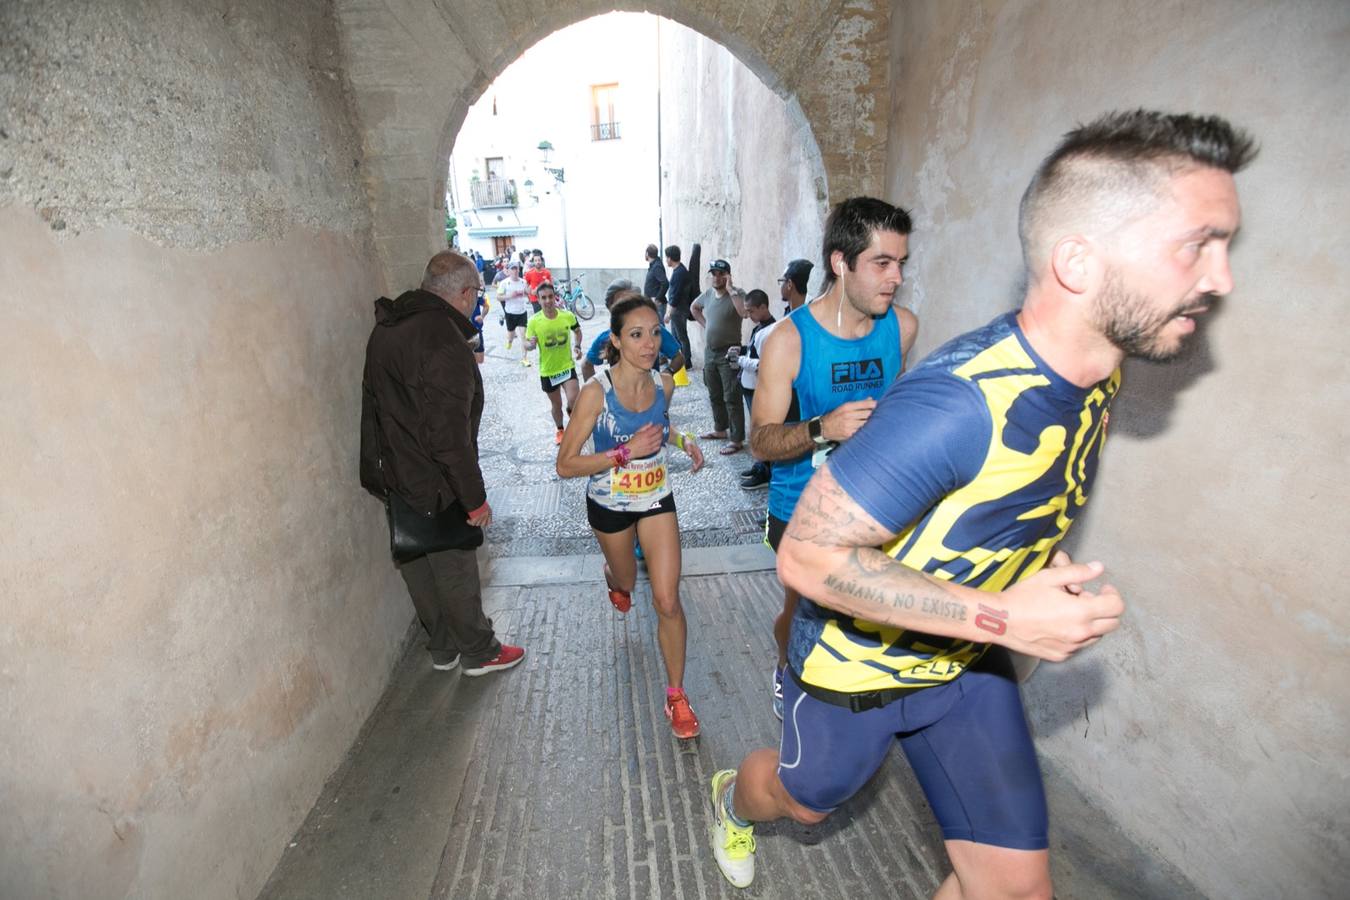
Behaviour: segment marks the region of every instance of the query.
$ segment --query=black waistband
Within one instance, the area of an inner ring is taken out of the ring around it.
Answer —
[[[901,687],[875,691],[855,692],[838,692],[807,683],[789,665],[788,670],[794,681],[802,691],[815,699],[835,705],[847,708],[856,713],[879,708],[929,686]]]

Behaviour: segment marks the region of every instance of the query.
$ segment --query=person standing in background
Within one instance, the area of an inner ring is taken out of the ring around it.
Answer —
[[[739,346],[728,349],[728,358],[738,368],[747,419],[751,421],[753,400],[757,384],[758,368],[764,340],[776,320],[769,309],[769,298],[766,292],[757,289],[747,292],[746,301],[747,317],[756,324],[744,349]],[[767,462],[756,459],[751,467],[741,473],[740,487],[747,490],[755,490],[767,487],[770,480],[770,466]],[[753,432],[749,437],[753,448]]]
[[[524,658],[525,650],[500,643],[483,611],[476,551],[492,516],[478,459],[478,434],[484,399],[482,380],[468,340],[475,334],[469,320],[479,283],[472,261],[455,251],[442,251],[429,260],[420,289],[375,302],[376,323],[368,341],[362,387],[360,475],[362,485],[380,499],[413,515],[463,514],[465,536],[461,547],[422,555],[399,566],[427,638],[433,669],[449,672],[462,664],[464,675],[472,677],[512,668]]]
[[[730,439],[718,452],[722,455],[731,455],[742,450],[745,438],[745,418],[742,402],[739,374],[727,357],[727,349],[740,344],[742,320],[746,317],[743,292],[731,283],[731,266],[725,259],[716,259],[709,267],[711,287],[698,296],[690,308],[694,318],[705,330],[706,340],[703,372],[714,422],[713,430],[702,435],[703,439]]]
[[[665,263],[671,270],[668,281],[668,316],[670,327],[680,344],[686,367],[692,367],[691,345],[687,329],[689,314],[689,296],[692,292],[689,282],[689,272],[681,260],[681,247],[673,244],[665,248]]]
[[[669,282],[663,265],[660,259],[660,252],[655,244],[648,244],[645,253],[648,269],[642,293],[656,304],[660,322],[665,323],[667,310],[667,296],[669,289]]]

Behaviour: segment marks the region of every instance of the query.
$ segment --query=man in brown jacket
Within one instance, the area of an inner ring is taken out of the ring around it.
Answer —
[[[451,671],[463,661],[465,675],[476,676],[510,668],[522,661],[524,649],[499,643],[483,610],[475,550],[492,517],[478,460],[477,438],[484,400],[482,381],[469,342],[477,333],[468,318],[474,307],[479,278],[472,262],[455,251],[442,251],[429,260],[420,290],[407,291],[396,299],[380,298],[375,305],[376,324],[367,345],[363,382],[361,484],[381,499],[432,516],[451,510],[466,518],[462,548],[434,552],[403,563],[400,569],[428,638],[434,669]]]

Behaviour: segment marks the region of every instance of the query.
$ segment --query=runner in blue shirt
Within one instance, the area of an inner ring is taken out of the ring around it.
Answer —
[[[594,377],[596,368],[604,363],[605,348],[610,342],[610,331],[604,331],[597,335],[590,346],[582,363],[581,369],[583,383]],[[678,340],[663,324],[660,328],[660,344],[658,362],[660,358],[668,358],[667,370],[673,373],[679,370],[685,363]],[[635,286],[629,279],[616,279],[607,287],[604,297],[605,309],[611,309],[615,297],[618,293],[637,290]]]

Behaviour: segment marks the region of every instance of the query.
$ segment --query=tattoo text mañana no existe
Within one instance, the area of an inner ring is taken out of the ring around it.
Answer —
[[[851,579],[841,578],[831,574],[826,576],[824,580],[826,586],[844,596],[905,609],[913,609],[917,601],[921,601],[921,612],[925,614],[957,621],[966,621],[968,611],[963,603],[940,597],[934,598],[929,597],[917,598],[912,594],[893,593],[877,588],[861,584]]]

